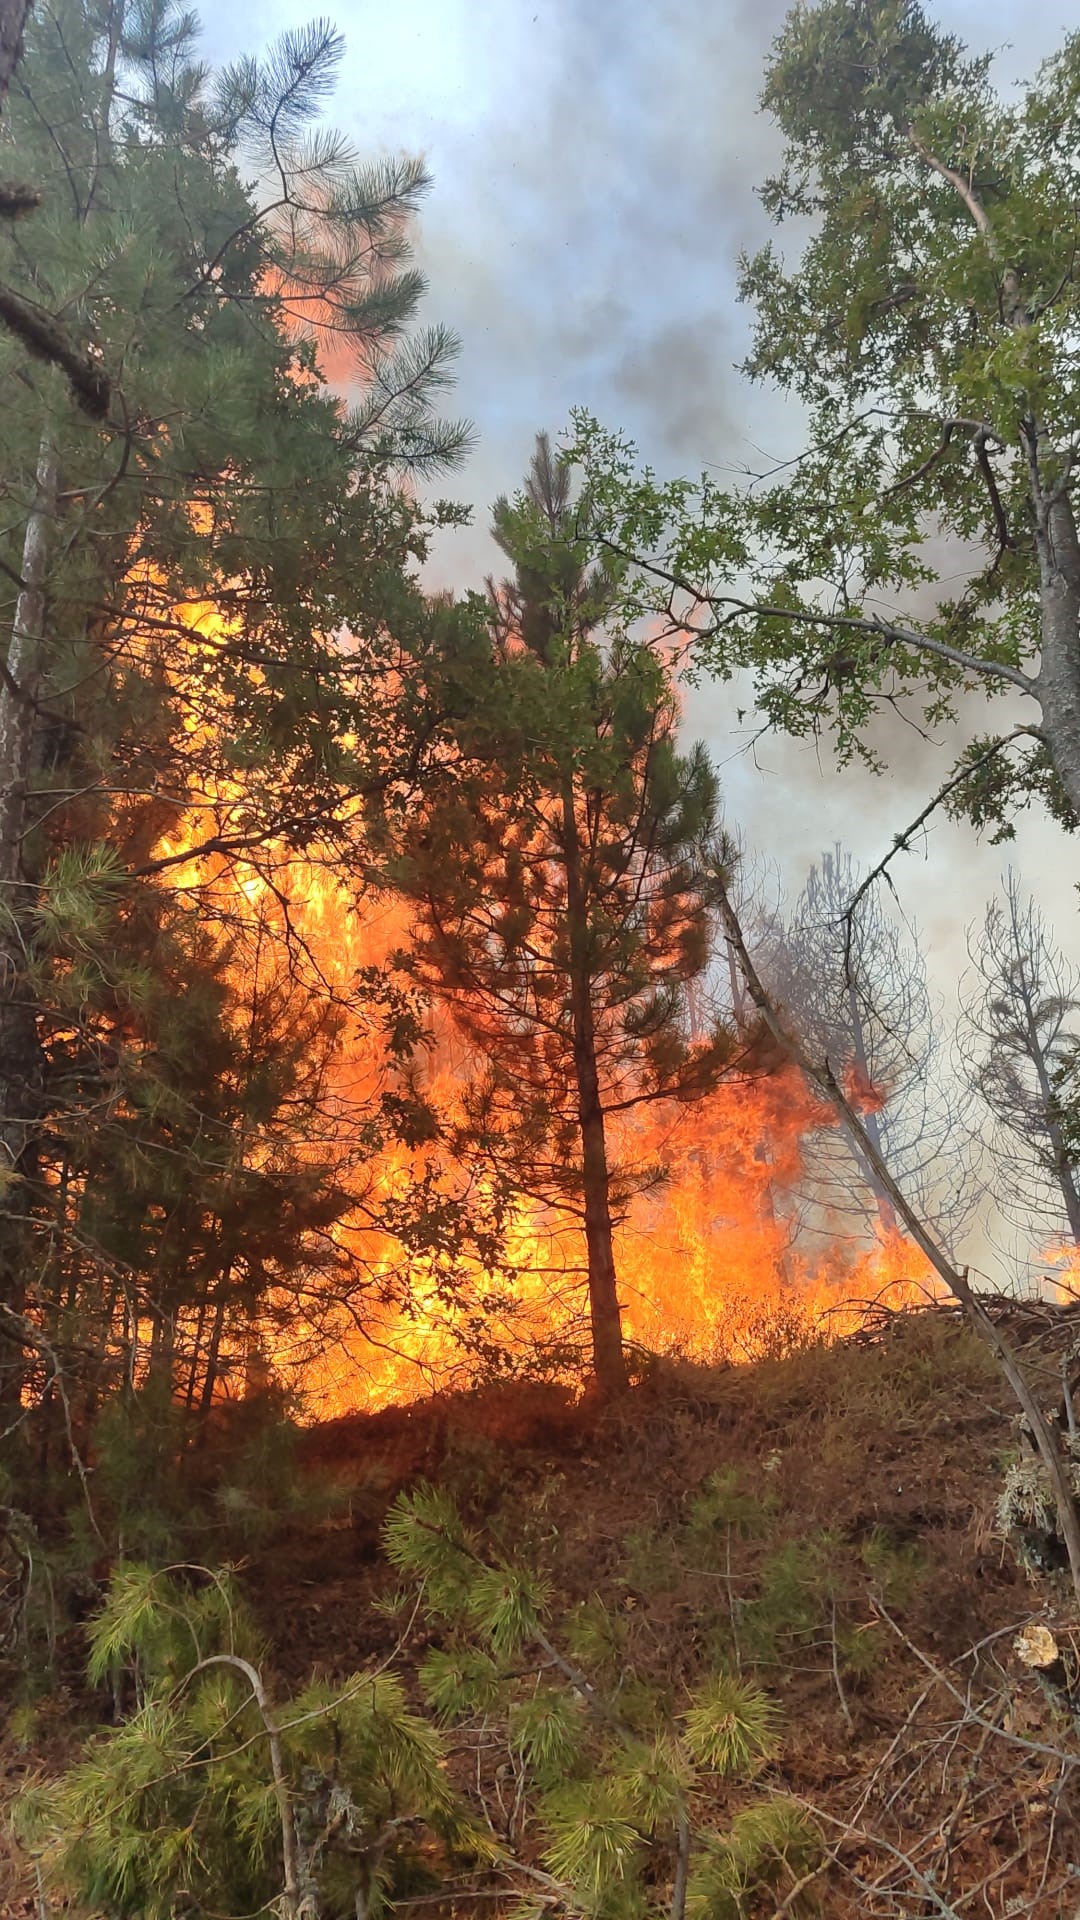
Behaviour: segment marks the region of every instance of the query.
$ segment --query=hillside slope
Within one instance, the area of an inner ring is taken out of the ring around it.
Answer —
[[[299,1435],[306,1504],[241,1570],[241,1584],[269,1645],[264,1674],[279,1700],[308,1685],[393,1666],[426,1714],[422,1667],[453,1644],[453,1630],[400,1585],[385,1553],[385,1521],[400,1494],[430,1484],[455,1502],[485,1563],[534,1567],[544,1586],[551,1650],[570,1655],[616,1716],[672,1728],[712,1674],[738,1675],[764,1688],[776,1707],[776,1750],[762,1764],[694,1784],[692,1807],[702,1835],[723,1833],[756,1803],[797,1804],[816,1837],[803,1862],[748,1881],[738,1900],[687,1909],[686,1920],[914,1920],[918,1916],[1080,1920],[1080,1812],[1077,1807],[1080,1632],[1052,1538],[1005,1539],[998,1512],[1009,1464],[1023,1448],[1013,1406],[986,1352],[946,1309],[882,1319],[857,1338],[738,1368],[657,1365],[626,1399],[608,1411],[548,1385],[517,1383],[334,1421]],[[470,1871],[446,1899],[431,1886],[393,1911],[465,1916],[529,1910],[570,1913],[548,1873],[540,1801],[503,1707],[451,1715],[446,1766],[476,1820],[521,1867],[511,1892],[505,1871]],[[112,1698],[80,1689],[85,1627],[72,1621],[61,1652],[70,1691],[55,1690],[33,1740],[0,1742],[7,1791],[70,1765],[90,1724],[108,1724]],[[1061,1400],[1062,1360],[1073,1348],[1078,1312],[998,1306],[1048,1407]],[[0,1916],[44,1914],[25,1856],[0,1850]],[[657,1846],[648,1888],[655,1907],[672,1912],[673,1855]],[[544,1691],[549,1676],[527,1658],[517,1678]],[[634,1903],[603,1914],[632,1920]]]
[[[319,1535],[297,1534],[251,1580],[285,1674],[339,1677],[389,1650],[387,1617],[372,1606],[394,1583],[379,1553],[379,1522],[395,1489],[426,1476],[452,1491],[494,1551],[524,1552],[544,1569],[565,1612],[600,1601],[617,1627],[623,1671],[678,1696],[711,1664],[751,1671],[780,1703],[784,1734],[774,1784],[814,1808],[826,1846],[822,1873],[782,1910],[871,1916],[1024,1914],[1040,1920],[1080,1911],[1074,1771],[1080,1752],[1067,1698],[1018,1657],[1013,1644],[1024,1626],[1046,1624],[1065,1654],[1067,1691],[1076,1665],[1068,1591],[1057,1575],[1027,1573],[995,1524],[1006,1464],[1019,1445],[1014,1409],[982,1347],[941,1310],[885,1322],[877,1335],[729,1371],[662,1368],[615,1413],[576,1406],[556,1389],[519,1386],[331,1423],[307,1436],[308,1463],[321,1480],[336,1480],[344,1504]],[[1060,1394],[1059,1356],[1072,1334],[1072,1317],[1014,1308],[1012,1326],[1049,1406]],[[398,1663],[413,1667],[438,1636],[429,1627],[412,1631]],[[499,1795],[478,1770],[470,1785],[497,1824]]]

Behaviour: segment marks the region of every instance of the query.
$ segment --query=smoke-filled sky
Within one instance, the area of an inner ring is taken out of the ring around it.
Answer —
[[[426,317],[452,326],[463,342],[455,407],[475,422],[478,443],[465,471],[446,489],[474,504],[475,528],[441,545],[434,564],[437,585],[478,585],[495,558],[486,533],[489,503],[523,476],[537,428],[559,431],[575,403],[631,434],[661,475],[744,465],[797,445],[798,423],[786,402],[750,387],[735,369],[747,344],[747,317],[733,294],[738,253],[763,241],[769,228],[753,191],[778,154],[775,130],[756,110],[764,57],[786,11],[786,0],[405,0],[336,0],[335,18],[349,44],[332,116],[365,152],[422,152],[435,179],[419,228],[420,258],[431,284]],[[709,686],[690,696],[687,726],[707,737],[723,772],[729,815],[795,891],[819,850],[840,839],[866,864],[880,857],[951,764],[951,746],[924,747],[910,731],[895,738],[889,778],[834,772],[825,749],[767,739],[749,756],[730,693]],[[1003,850],[977,846],[969,829],[941,824],[897,873],[905,906],[921,925],[936,986],[951,1004],[964,956],[964,929],[979,917],[1004,865]],[[1080,0],[927,0],[939,21],[978,49],[999,49],[996,72],[1002,87],[1030,76],[1067,30],[1080,28]],[[1078,953],[1074,851],[1043,821],[1025,822],[1010,855],[1053,918],[1062,941]],[[250,49],[308,16],[303,0],[243,1],[205,11],[206,55],[216,61]]]

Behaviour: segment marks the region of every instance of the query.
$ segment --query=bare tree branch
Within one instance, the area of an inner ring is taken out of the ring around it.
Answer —
[[[1080,1516],[1053,1428],[1025,1376],[1009,1342],[971,1288],[966,1271],[956,1267],[912,1205],[871,1140],[864,1123],[839,1084],[828,1060],[816,1061],[780,1018],[749,953],[722,874],[717,881],[718,911],[751,998],[773,1038],[832,1106],[870,1176],[880,1182],[909,1234],[962,1309],[971,1327],[992,1351],[1025,1416],[1052,1489],[1059,1528],[1066,1547],[1075,1595],[1080,1602]]]
[[[912,822],[896,836],[888,853],[865,875],[852,896],[845,915],[845,975],[851,982],[851,955],[854,921],[861,903],[878,879],[888,876],[887,869],[898,854],[909,851],[914,838],[934,812],[940,808],[952,793],[962,786],[1018,738],[1029,737],[1043,743],[1045,736],[1038,727],[1022,725],[1003,735],[974,760],[967,763],[938,789]]]

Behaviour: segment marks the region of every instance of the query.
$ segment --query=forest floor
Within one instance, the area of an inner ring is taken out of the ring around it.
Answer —
[[[662,1364],[614,1411],[592,1406],[555,1387],[515,1384],[332,1421],[302,1434],[302,1462],[321,1498],[245,1568],[244,1584],[270,1643],[280,1685],[339,1679],[389,1655],[408,1674],[436,1636],[415,1625],[400,1644],[382,1601],[396,1584],[380,1550],[380,1527],[395,1493],[425,1478],[449,1489],[495,1551],[524,1551],[548,1576],[560,1613],[598,1598],[617,1621],[627,1662],[677,1695],[718,1658],[752,1672],[780,1704],[784,1737],[772,1779],[813,1811],[826,1845],[822,1871],[795,1901],[759,1908],[768,1920],[809,1913],[842,1916],[1080,1920],[1080,1738],[1067,1702],[1017,1656],[1016,1635],[1037,1622],[1055,1635],[1070,1679],[1079,1669],[1075,1608],[1060,1574],[1025,1572],[996,1523],[1005,1470],[1019,1443],[1014,1408],[984,1348],[945,1310],[895,1317],[855,1339],[731,1369]],[[1048,1407],[1061,1400],[1060,1357],[1077,1333],[1077,1316],[1014,1307],[1010,1325]]]

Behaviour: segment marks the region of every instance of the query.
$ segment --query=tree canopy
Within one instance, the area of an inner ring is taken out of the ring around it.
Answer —
[[[976,740],[941,791],[950,806],[1009,833],[1011,811],[1038,796],[1071,826],[1080,810],[1080,563],[1074,503],[1076,483],[1080,38],[1070,35],[1017,103],[994,90],[988,56],[973,57],[914,0],[828,0],[792,11],[772,51],[761,101],[785,139],[783,166],[761,191],[775,225],[793,221],[805,237],[790,260],[772,243],[742,262],[740,289],[755,318],[747,375],[786,390],[806,415],[805,449],[780,469],[748,475],[744,485],[657,479],[622,436],[579,414],[573,440],[601,550],[633,560],[626,611],[659,613],[692,637],[697,665],[724,678],[747,669],[762,723],[796,735],[831,735],[839,758],[881,764],[874,719],[895,707],[935,734],[973,694],[1008,695],[1017,718]]]

